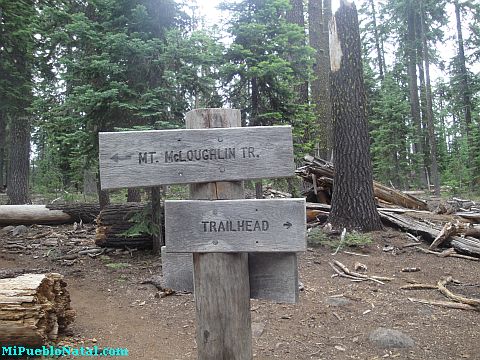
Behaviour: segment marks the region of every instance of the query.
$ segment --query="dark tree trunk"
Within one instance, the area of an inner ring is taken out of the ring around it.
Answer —
[[[250,125],[252,126],[256,126],[261,125],[258,120],[259,110],[259,98],[258,79],[254,77],[251,80],[251,121]]]
[[[340,7],[332,21],[330,37],[332,38],[330,52],[332,73],[331,78],[331,97],[334,125],[334,154],[335,162],[334,187],[332,197],[332,205],[329,220],[334,228],[365,231],[380,230],[382,226],[380,218],[376,208],[373,189],[372,168],[369,150],[370,145],[366,112],[366,91],[364,83],[363,70],[361,55],[361,43],[359,31],[357,10],[354,4],[342,0]]]
[[[418,92],[418,87],[416,67],[417,63],[416,50],[415,12],[414,4],[409,4],[408,8],[407,21],[408,34],[407,37],[407,47],[406,51],[407,55],[408,67],[409,88],[411,112],[412,119],[415,130],[413,149],[415,160],[416,175],[421,185],[424,186],[427,184],[424,166],[423,132],[421,120],[420,104]]]
[[[10,151],[9,178],[7,192],[9,199],[9,204],[13,205],[26,204],[32,203],[29,196],[29,166],[30,144],[30,128],[29,119],[26,117],[20,117],[11,121],[10,130],[10,142],[11,146]]]
[[[156,225],[158,233],[153,236],[153,250],[154,254],[160,254],[162,245],[165,245],[164,228],[163,229],[164,217],[163,207],[164,191],[164,186],[158,187],[152,187],[151,190],[152,221]]]
[[[379,71],[380,79],[383,80],[384,78],[384,67],[385,69],[384,61],[384,57],[381,44],[380,37],[378,31],[376,15],[376,10],[374,2],[374,0],[369,0],[372,13],[372,17],[374,32],[375,42],[375,46],[377,54],[377,59]]]
[[[139,188],[128,188],[127,193],[127,202],[141,202],[141,192]]]
[[[466,67],[466,62],[462,29],[460,10],[460,6],[457,0],[454,1],[455,7],[456,22],[458,45],[458,62],[460,70],[461,84],[461,91],[464,119],[465,123],[467,140],[469,147],[468,157],[470,164],[470,168],[473,164],[473,141],[470,129],[472,121],[472,106],[470,94],[470,89],[467,70]]]
[[[305,34],[305,26],[304,11],[303,0],[290,0],[291,8],[286,15],[286,19],[291,23],[298,25],[302,28]],[[297,99],[298,103],[303,104],[308,103],[308,82],[295,86],[295,91],[297,95]]]
[[[6,184],[5,173],[5,171],[6,139],[6,118],[4,113],[0,111],[0,190],[1,192]]]
[[[100,210],[103,210],[106,206],[110,205],[110,199],[108,190],[102,190],[101,187],[100,180],[97,180],[97,191],[99,203]]]
[[[320,157],[329,159],[332,152],[332,114],[330,98],[330,77],[329,54],[328,24],[331,17],[331,0],[325,0],[322,7],[322,0],[309,0],[308,4],[309,22],[309,34],[310,46],[316,50],[314,69],[314,79],[311,83],[311,97],[319,123],[320,135],[318,150]]]
[[[426,115],[428,132],[428,136],[430,147],[431,176],[433,180],[435,192],[436,195],[440,195],[440,183],[438,170],[436,138],[435,136],[434,121],[432,98],[432,94],[430,76],[430,68],[429,53],[425,27],[426,25],[424,17],[424,5],[422,0],[421,7],[421,29],[423,53],[425,64],[425,80],[426,94],[425,92],[426,100]]]

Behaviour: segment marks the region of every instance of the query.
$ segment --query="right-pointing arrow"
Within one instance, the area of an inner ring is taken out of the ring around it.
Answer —
[[[282,225],[288,229],[292,226],[292,225],[288,220],[287,222]]]

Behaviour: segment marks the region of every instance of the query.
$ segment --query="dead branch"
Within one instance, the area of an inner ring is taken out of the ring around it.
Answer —
[[[414,302],[430,305],[440,306],[449,308],[467,310],[479,311],[480,310],[476,307],[462,303],[453,302],[441,301],[431,300],[412,298],[408,298],[409,301]]]

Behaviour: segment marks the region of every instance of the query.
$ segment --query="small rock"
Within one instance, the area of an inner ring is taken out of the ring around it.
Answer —
[[[304,284],[301,282],[298,283],[299,291],[304,291],[305,289]]]
[[[17,236],[27,232],[28,228],[24,225],[20,225],[13,228],[12,233],[13,236]]]
[[[415,344],[414,340],[400,331],[392,329],[384,328],[380,327],[375,330],[370,334],[369,339],[376,345],[381,348],[409,348],[414,346]]]
[[[0,232],[3,233],[11,232],[15,227],[10,225],[11,226],[7,226],[1,229]]]
[[[263,334],[265,327],[265,323],[263,322],[253,322],[252,325],[252,333],[253,337],[258,338]]]
[[[342,346],[337,345],[336,347],[335,345],[335,349],[339,350],[340,351],[346,351],[346,349]]]
[[[354,267],[355,271],[364,272],[366,272],[368,269],[366,265],[362,263],[358,262],[355,262]]]
[[[329,305],[341,307],[339,306],[345,306],[350,304],[351,302],[350,300],[342,296],[335,296],[333,297],[328,297],[326,300],[326,301]]]

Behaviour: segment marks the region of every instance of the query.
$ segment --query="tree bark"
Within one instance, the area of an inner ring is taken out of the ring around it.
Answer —
[[[416,173],[420,185],[424,186],[427,184],[423,157],[424,157],[423,140],[423,131],[421,122],[420,101],[419,102],[417,75],[416,67],[417,63],[416,50],[415,9],[413,4],[409,4],[407,11],[407,24],[408,32],[407,37],[406,52],[408,64],[408,69],[410,104],[412,120],[416,133],[413,140],[413,151],[415,159],[414,162]]]
[[[311,82],[311,98],[315,108],[315,112],[318,119],[320,135],[318,150],[320,157],[329,159],[332,152],[332,112],[330,98],[330,76],[329,53],[328,25],[331,15],[331,0],[325,0],[322,7],[322,0],[309,0],[308,4],[309,22],[309,34],[310,46],[316,50],[315,61],[313,70],[315,78]]]
[[[437,159],[437,147],[434,126],[434,120],[432,100],[432,95],[430,75],[430,67],[429,52],[426,34],[426,25],[424,15],[424,4],[422,0],[421,5],[421,31],[422,37],[423,55],[425,63],[426,97],[426,115],[428,131],[428,136],[430,148],[431,176],[433,179],[435,194],[440,196],[440,184]]]
[[[29,195],[29,171],[30,139],[30,123],[28,117],[20,117],[11,121],[10,130],[10,140],[11,148],[10,152],[9,177],[7,192],[9,199],[9,204],[14,205],[27,204],[31,203]]]
[[[141,202],[141,193],[139,188],[128,188],[127,193],[127,202]]]
[[[5,113],[1,111],[0,112],[0,191],[2,191],[6,185],[5,172],[6,139],[6,120]]]
[[[473,148],[474,150],[472,135],[470,129],[472,122],[472,105],[470,93],[470,88],[468,75],[466,67],[466,62],[462,29],[462,25],[460,11],[460,6],[458,0],[454,0],[456,20],[457,37],[458,47],[458,64],[460,68],[460,74],[461,80],[460,80],[463,111],[467,140],[469,146],[468,153],[469,165],[473,166]]]
[[[153,236],[153,244],[152,249],[155,254],[161,254],[161,247],[165,245],[164,228],[163,224],[164,224],[163,200],[164,198],[164,189],[163,185],[158,187],[151,187],[151,196],[152,218],[152,222],[156,225],[158,233]]]
[[[375,42],[375,46],[377,54],[377,59],[379,71],[380,79],[383,80],[384,78],[384,71],[385,67],[383,51],[382,52],[383,46],[382,47],[381,44],[380,37],[378,32],[377,21],[376,10],[374,0],[369,0],[370,5],[372,13],[372,17],[374,34]]]
[[[123,248],[127,246],[131,248],[144,249],[148,249],[152,248],[153,238],[150,234],[146,234],[142,233],[134,236],[126,236],[123,234],[135,225],[130,220],[135,214],[146,211],[146,206],[142,204],[130,203],[131,204],[111,205],[107,206],[99,213],[97,220],[97,226],[95,239],[95,243],[99,246],[106,247]]]
[[[303,0],[290,0],[291,8],[288,12],[287,10],[286,18],[288,22],[295,24],[299,26],[303,29],[305,35],[305,24],[304,11]],[[295,86],[295,91],[297,95],[297,100],[299,104],[304,104],[308,103],[308,82]]]
[[[0,205],[0,225],[27,224],[60,224],[77,222],[92,223],[100,211],[98,205],[92,204],[85,204],[55,205],[52,204],[48,205]]]
[[[328,219],[334,228],[346,228],[350,230],[370,231],[382,229],[382,225],[375,204],[373,188],[372,168],[369,151],[370,144],[366,112],[366,92],[364,82],[361,54],[361,43],[359,31],[357,10],[354,4],[341,0],[341,4],[332,21],[330,31],[330,54],[332,74],[331,81],[331,97],[334,125],[334,155],[335,161],[334,187],[332,197],[332,210]]]

